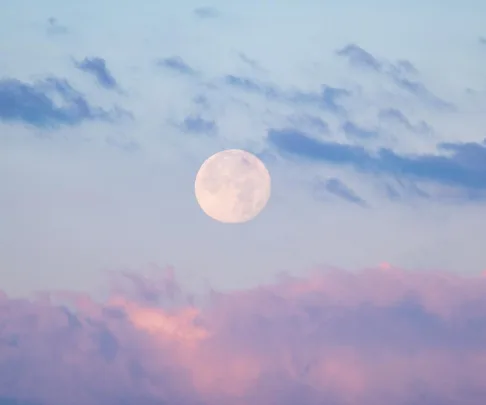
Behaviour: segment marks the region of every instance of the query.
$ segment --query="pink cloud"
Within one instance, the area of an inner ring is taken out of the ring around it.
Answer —
[[[442,272],[427,273],[407,272],[388,265],[353,273],[337,270],[320,271],[305,279],[283,278],[274,284],[244,291],[211,294],[203,305],[195,306],[176,283],[174,272],[151,280],[126,272],[106,302],[97,302],[86,295],[65,292],[40,295],[33,300],[17,300],[0,293],[0,405],[9,400],[36,405],[75,405],[144,404],[285,405],[483,405],[486,401],[486,278],[454,275]]]

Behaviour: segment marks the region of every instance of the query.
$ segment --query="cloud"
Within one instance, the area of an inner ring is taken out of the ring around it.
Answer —
[[[21,122],[42,128],[51,127],[57,127],[61,125],[77,125],[84,121],[91,120],[111,120],[117,116],[117,112],[109,112],[97,107],[93,107],[83,95],[72,87],[66,80],[51,78],[30,84],[11,78],[0,80],[0,119],[9,122]],[[56,98],[63,101],[59,104],[55,102]]]
[[[346,121],[342,126],[344,133],[348,136],[352,138],[367,139],[375,138],[379,136],[378,132],[375,130],[369,130],[358,126],[352,122],[350,121]]]
[[[53,17],[50,17],[47,21],[47,33],[50,35],[64,35],[68,33],[68,31],[67,27],[59,23],[57,19]]]
[[[194,10],[194,14],[198,17],[204,19],[211,19],[216,18],[220,15],[219,14],[218,10],[212,7],[199,7],[195,9]]]
[[[247,77],[232,75],[226,75],[223,80],[225,84],[231,87],[251,93],[260,95],[274,101],[282,102],[288,104],[306,105],[318,107],[320,109],[339,115],[346,115],[346,109],[340,104],[343,99],[351,96],[351,92],[343,88],[334,87],[326,85],[321,86],[320,91],[316,92],[302,91],[298,90],[286,91],[272,84],[259,81]]]
[[[181,58],[177,56],[172,57],[164,58],[157,62],[157,66],[163,67],[167,69],[172,70],[185,75],[193,76],[197,75],[197,71],[191,67]]]
[[[343,88],[339,88],[326,85],[322,85],[320,91],[316,93],[308,92],[295,92],[289,97],[291,101],[299,103],[309,104],[313,104],[323,109],[337,114],[346,115],[346,111],[344,107],[339,104],[344,99],[351,96],[351,92]]]
[[[263,71],[263,70],[259,63],[255,60],[240,52],[238,55],[241,60],[242,61],[247,65],[254,69],[258,71]]]
[[[319,117],[314,116],[310,115],[304,115],[302,116],[293,116],[290,118],[290,122],[295,125],[297,125],[301,128],[309,128],[315,130],[317,130],[320,135],[330,135],[331,133],[328,123]]]
[[[401,77],[393,76],[393,80],[397,86],[407,91],[416,96],[423,101],[437,108],[449,111],[453,111],[455,108],[452,104],[441,99],[432,93],[426,88],[424,84],[418,81],[414,81],[406,78]]]
[[[214,292],[206,297],[206,304],[196,306],[184,300],[173,306],[159,304],[156,298],[167,297],[175,281],[171,276],[169,283],[151,282],[134,273],[124,279],[133,281],[134,291],[151,291],[148,301],[117,289],[106,302],[98,302],[86,295],[66,292],[43,294],[32,300],[14,299],[3,295],[0,302],[0,396],[7,403],[29,403],[39,405],[71,405],[132,403],[145,404],[161,403],[186,405],[207,404],[236,405],[250,402],[256,404],[276,404],[391,405],[414,404],[482,405],[486,394],[484,372],[486,357],[486,279],[448,274],[408,272],[389,266],[352,273],[339,270],[320,270],[306,278],[283,277],[273,284],[230,293]]]
[[[359,146],[346,145],[330,141],[329,142],[319,141],[310,137],[306,133],[292,129],[270,129],[268,132],[268,140],[271,145],[277,148],[278,151],[285,154],[299,156],[308,159],[338,164],[353,164],[359,167],[365,166],[368,161],[373,161],[364,148]]]
[[[483,45],[486,45],[486,37],[480,37],[479,39],[479,43]]]
[[[230,75],[225,75],[224,80],[225,84],[229,86],[253,93],[256,93],[271,99],[284,100],[285,98],[284,93],[279,89],[275,86],[266,83],[262,83],[252,79],[240,76]]]
[[[340,180],[336,178],[331,178],[323,182],[319,182],[318,186],[324,189],[329,193],[334,195],[344,200],[363,207],[367,207],[367,203],[360,197],[351,189],[347,186]]]
[[[419,73],[415,66],[409,61],[407,60],[400,60],[390,67],[397,73],[408,74],[412,75],[416,75]]]
[[[185,118],[180,127],[185,132],[203,134],[215,134],[217,130],[217,126],[214,121],[206,120],[198,116],[190,116]]]
[[[412,181],[408,180],[404,181],[396,178],[390,183],[394,184],[387,183],[383,184],[384,188],[384,193],[388,200],[395,201],[401,200],[405,197],[410,197],[414,198],[416,197],[424,199],[430,199],[431,195],[425,191]]]
[[[486,168],[485,164],[486,150],[486,143],[442,143],[438,145],[438,149],[449,154],[430,154],[400,155],[387,148],[381,148],[374,154],[359,146],[343,144],[337,142],[316,140],[302,132],[294,130],[279,130],[271,129],[268,133],[268,141],[282,153],[290,155],[295,155],[307,159],[340,165],[349,165],[362,172],[391,175],[400,178],[433,182],[440,184],[480,190],[486,189]]]
[[[335,52],[339,56],[346,57],[353,66],[357,67],[370,69],[374,71],[381,72],[383,67],[383,64],[377,60],[374,56],[357,45],[355,44],[349,44]]]
[[[106,62],[104,59],[97,57],[91,58],[86,58],[82,61],[75,64],[77,68],[92,75],[96,78],[98,84],[107,89],[116,89],[118,86],[117,82],[111,73],[106,66]]]
[[[385,193],[388,199],[391,200],[396,200],[400,199],[401,195],[400,194],[396,189],[396,188],[389,184],[386,184],[385,187]]]
[[[339,57],[346,58],[350,65],[355,68],[364,68],[379,74],[391,80],[399,88],[412,94],[425,103],[439,109],[450,111],[455,109],[454,105],[449,102],[443,100],[427,89],[425,85],[416,79],[412,79],[410,76],[416,76],[418,71],[412,63],[406,60],[400,60],[395,63],[391,63],[386,61],[380,61],[367,51],[355,44],[349,44],[335,52]]]

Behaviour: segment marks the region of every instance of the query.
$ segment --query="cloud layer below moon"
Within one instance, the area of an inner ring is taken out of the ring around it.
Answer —
[[[14,299],[2,294],[0,300],[0,404],[64,405],[151,404],[159,403],[187,405],[199,404],[314,405],[483,405],[486,392],[486,278],[474,278],[444,273],[414,273],[388,267],[352,273],[339,270],[319,271],[305,279],[283,277],[272,285],[229,293],[211,292],[202,304],[194,305],[192,298],[184,295],[170,271],[154,280],[127,273],[116,278],[110,299],[99,303],[88,296],[67,292],[42,294],[31,300]]]

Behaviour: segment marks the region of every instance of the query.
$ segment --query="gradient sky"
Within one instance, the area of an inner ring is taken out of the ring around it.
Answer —
[[[486,212],[483,205],[486,182],[484,156],[486,45],[482,39],[486,6],[480,1],[411,2],[405,7],[399,1],[291,2],[235,2],[231,6],[180,1],[174,4],[126,2],[84,2],[78,5],[57,1],[32,2],[19,0],[2,5],[0,81],[1,176],[0,281],[6,290],[16,294],[47,287],[96,288],[104,270],[120,267],[138,267],[151,263],[176,266],[183,281],[193,285],[232,288],[267,282],[279,271],[301,272],[320,264],[360,268],[386,262],[410,268],[478,272],[485,268]],[[263,156],[274,181],[273,198],[263,215],[245,226],[223,226],[203,217],[193,198],[193,180],[199,165],[212,153],[225,148],[243,148]]]
[[[484,405],[486,393],[486,265],[486,2],[477,0],[403,1],[391,0],[194,2],[118,1],[0,0],[0,405],[248,405]],[[272,198],[260,216],[247,224],[225,225],[211,220],[199,209],[194,196],[194,178],[201,163],[214,152],[236,147],[255,153],[265,162],[272,177]]]

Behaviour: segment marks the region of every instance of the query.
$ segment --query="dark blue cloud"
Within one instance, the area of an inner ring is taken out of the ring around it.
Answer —
[[[349,44],[344,47],[336,51],[336,54],[340,56],[346,57],[353,66],[357,67],[370,69],[378,72],[382,70],[383,64],[376,59],[373,55],[366,51],[362,48],[355,44]]]
[[[190,116],[185,119],[182,124],[181,127],[182,130],[188,132],[202,134],[215,134],[217,130],[216,122],[212,121],[206,120],[198,116]]]
[[[379,133],[375,130],[369,130],[358,126],[352,122],[350,121],[346,121],[342,126],[342,128],[345,134],[351,138],[369,139],[378,137]]]
[[[319,185],[324,188],[327,192],[347,201],[365,208],[367,205],[366,201],[360,197],[351,189],[347,186],[340,180],[336,178],[331,178]]]
[[[107,89],[114,89],[118,87],[116,80],[106,66],[106,62],[104,59],[97,57],[91,58],[85,58],[83,61],[75,63],[77,68],[94,76],[97,80],[98,84]]]
[[[173,56],[175,57],[170,57],[162,59],[157,62],[157,65],[180,73],[186,75],[194,76],[197,75],[197,71],[190,67],[187,63],[183,61],[183,59],[177,56]]]
[[[440,143],[440,149],[445,151],[452,152],[455,161],[462,166],[469,168],[472,170],[482,171],[486,171],[486,142],[480,143],[471,142],[465,143],[448,143]]]
[[[324,110],[337,114],[345,115],[347,110],[339,103],[351,94],[348,90],[341,88],[334,87],[326,85],[322,85],[319,92],[285,91],[271,84],[259,82],[255,80],[246,77],[233,75],[226,75],[224,78],[224,83],[229,86],[245,91],[260,95],[276,101],[287,103],[306,104],[312,105]]]
[[[209,19],[216,18],[220,15],[219,14],[218,10],[212,7],[209,7],[205,6],[203,7],[199,7],[195,9],[193,11],[196,16],[203,19]]]
[[[258,83],[257,81],[244,77],[232,75],[227,75],[224,77],[224,81],[227,85],[238,88],[242,90],[254,93],[257,93],[269,98],[274,99],[284,99],[285,95],[276,87],[269,84],[262,83]]]
[[[22,122],[39,127],[56,127],[60,125],[75,125],[87,120],[109,120],[115,118],[113,114],[102,109],[91,106],[83,95],[71,87],[67,81],[54,78],[32,84],[25,83],[15,79],[0,79],[0,119],[9,122]],[[62,99],[62,105],[56,104],[50,96],[55,94]]]
[[[293,130],[277,130],[273,129],[268,132],[268,141],[282,153],[289,155],[295,155],[307,159],[340,165],[352,166],[359,171],[371,173],[379,173],[415,180],[431,181],[445,185],[456,186],[473,189],[486,189],[486,143],[447,143],[439,145],[439,149],[449,153],[448,155],[439,155],[427,154],[406,156],[397,154],[388,148],[382,148],[377,153],[373,154],[362,147],[331,142],[320,141],[313,139],[305,133]]]
[[[303,132],[292,129],[288,129],[278,130],[272,129],[268,131],[268,141],[280,151],[285,154],[299,156],[308,159],[338,164],[353,164],[353,162],[358,162],[360,166],[373,165],[373,159],[364,148],[357,146],[352,146],[331,142],[319,141],[310,137]]]

